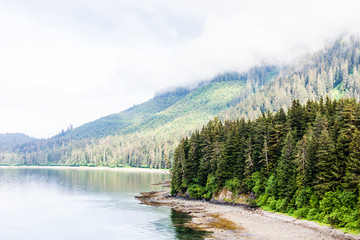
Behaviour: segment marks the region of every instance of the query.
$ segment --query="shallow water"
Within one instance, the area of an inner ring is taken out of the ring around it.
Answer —
[[[139,192],[162,189],[162,187],[150,185],[170,178],[168,174],[147,172],[129,172],[105,170],[71,169],[39,169],[18,168],[14,169],[0,169],[0,239],[13,240],[26,239],[30,240],[85,239],[89,240],[96,239],[106,240],[133,239],[201,239],[204,233],[191,230],[183,226],[184,222],[188,221],[188,216],[173,211],[166,207],[153,207],[142,205],[134,198]]]

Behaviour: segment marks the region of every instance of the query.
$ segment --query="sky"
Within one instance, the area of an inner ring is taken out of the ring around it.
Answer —
[[[71,124],[75,127],[109,114],[116,113],[148,100],[157,92],[172,86],[187,86],[203,80],[207,80],[219,73],[227,71],[245,71],[252,66],[264,63],[281,64],[293,62],[304,54],[318,50],[342,34],[360,34],[360,1],[313,1],[265,1],[222,0],[217,1],[189,0],[176,1],[158,0],[0,0],[0,133],[21,132],[37,138],[48,138],[67,128]]]

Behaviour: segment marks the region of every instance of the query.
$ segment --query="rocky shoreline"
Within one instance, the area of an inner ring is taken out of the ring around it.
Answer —
[[[326,226],[322,226],[317,223],[305,220],[297,219],[286,215],[269,212],[256,208],[252,208],[241,205],[236,206],[221,204],[210,203],[205,201],[193,200],[183,198],[171,197],[168,189],[161,191],[157,191],[141,193],[141,196],[135,197],[143,204],[154,206],[168,206],[178,211],[186,212],[192,216],[191,222],[187,223],[187,226],[199,230],[204,230],[212,233],[205,239],[272,239],[276,240],[285,239],[301,240],[306,239],[316,240],[325,239],[333,239],[360,240],[360,235],[346,234],[339,230]]]

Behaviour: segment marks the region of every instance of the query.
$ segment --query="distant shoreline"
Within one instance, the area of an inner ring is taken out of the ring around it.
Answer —
[[[170,174],[169,170],[159,169],[142,168],[128,167],[111,168],[109,167],[93,167],[81,166],[77,167],[71,166],[0,166],[0,169],[8,168],[13,169],[19,169],[23,168],[28,169],[67,169],[88,170],[103,170],[112,171],[133,172],[146,172],[157,173]]]

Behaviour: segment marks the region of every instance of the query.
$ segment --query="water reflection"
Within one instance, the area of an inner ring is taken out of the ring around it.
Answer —
[[[90,169],[40,169],[26,168],[0,169],[0,239],[23,240],[21,239],[35,240],[50,239],[54,240],[71,239],[104,240],[137,239],[201,239],[207,233],[195,231],[182,225],[190,219],[190,215],[174,211],[166,207],[155,207],[140,205],[134,196],[141,192],[163,189],[152,184],[169,179],[169,174],[146,172],[132,172]]]
[[[158,189],[162,188],[158,186],[151,186],[152,183],[163,181],[169,178],[169,175],[155,172],[132,172],[107,170],[87,169],[47,169],[17,168],[15,169],[0,169],[0,181],[4,182],[5,181],[12,185],[14,179],[22,178],[28,184],[33,184],[40,183],[44,184],[57,185],[64,189],[62,190],[73,191],[92,191],[108,193],[131,193],[145,191]]]
[[[171,220],[173,225],[175,229],[177,239],[182,240],[190,240],[194,239],[195,240],[199,239],[204,239],[205,236],[209,235],[209,232],[196,230],[193,229],[185,226],[184,222],[185,223],[189,222],[191,220],[191,216],[189,214],[172,209],[171,214]]]

